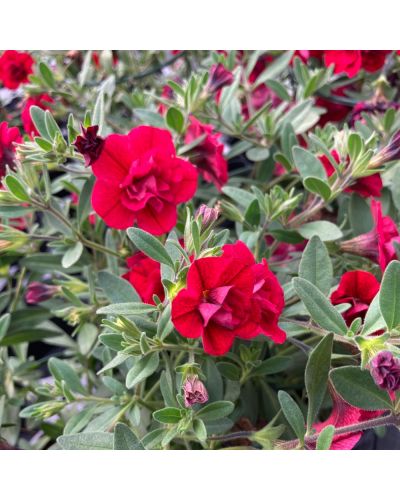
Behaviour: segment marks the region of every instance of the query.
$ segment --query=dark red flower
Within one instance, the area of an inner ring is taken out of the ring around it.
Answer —
[[[395,357],[390,351],[381,351],[373,358],[370,364],[371,374],[376,384],[382,389],[392,392],[396,391],[400,389],[400,359]]]
[[[186,288],[182,289],[172,302],[172,320],[178,332],[185,337],[190,338],[202,337],[204,352],[213,355],[222,355],[230,349],[235,338],[250,339],[260,334],[268,336],[277,343],[284,343],[287,334],[278,326],[278,320],[284,306],[283,290],[275,276],[269,269],[266,260],[257,265],[251,252],[245,244],[239,241],[237,243],[223,246],[223,256],[201,258],[193,262],[189,269]]]
[[[13,50],[6,50],[0,58],[0,79],[5,87],[12,89],[16,89],[23,83],[28,83],[28,76],[34,72],[32,68],[34,61],[30,54]]]
[[[361,197],[380,197],[383,184],[379,173],[375,173],[375,174],[357,179],[352,185],[344,190],[349,193],[354,192],[358,193]],[[320,155],[319,159],[323,165],[325,170],[328,177],[335,173],[335,169],[328,157],[324,155]],[[338,153],[336,150],[332,150],[331,153],[334,159],[338,162],[340,162],[340,158]]]
[[[185,136],[185,143],[189,144],[203,135],[205,135],[204,139],[192,149],[189,153],[191,161],[197,166],[204,179],[208,182],[213,182],[219,190],[228,181],[228,170],[227,163],[223,155],[224,146],[219,140],[221,134],[213,132],[213,126],[204,124],[197,120],[195,117],[191,116],[190,123]]]
[[[362,66],[362,60],[361,51],[357,50],[327,50],[324,54],[324,61],[326,68],[332,64],[334,65],[334,74],[346,73],[349,78],[354,77],[360,70]]]
[[[160,235],[172,229],[177,221],[177,205],[192,198],[196,190],[198,174],[196,168],[189,162],[177,157],[171,135],[168,131],[148,126],[138,126],[126,135],[112,134],[105,138],[99,157],[92,164],[92,170],[97,179],[92,193],[92,205],[97,214],[112,228],[125,229],[136,224],[144,230],[156,235]]]
[[[16,148],[14,143],[22,143],[22,138],[19,131],[18,127],[8,127],[7,122],[1,122],[0,125],[0,181],[4,176],[6,172],[6,168],[7,164],[10,168],[14,167],[15,161],[15,154]]]
[[[25,299],[28,304],[36,304],[50,299],[59,291],[59,287],[54,285],[49,285],[44,283],[38,282],[30,282],[25,295]]]
[[[43,110],[47,110],[51,108],[47,104],[55,102],[47,93],[38,95],[27,98],[24,104],[21,115],[22,124],[24,129],[27,134],[36,136],[40,135],[35,126],[32,120],[30,113],[30,109],[32,106],[36,106]]]
[[[317,106],[325,108],[326,112],[320,116],[319,120],[318,125],[322,127],[327,123],[332,122],[339,122],[345,119],[351,110],[353,105],[349,105],[342,103],[335,102],[335,98],[346,97],[345,90],[349,87],[345,86],[343,87],[339,87],[331,91],[331,98],[317,97],[316,100],[316,104]]]
[[[358,236],[350,240],[341,243],[340,246],[343,251],[354,254],[366,257],[378,263],[383,271],[389,263],[397,258],[394,242],[400,244],[400,236],[395,222],[388,216],[383,216],[381,203],[375,200],[371,200],[371,211],[374,221],[374,228],[369,232]]]
[[[131,284],[137,292],[144,303],[154,304],[153,295],[157,295],[162,302],[164,299],[164,289],[161,280],[161,276],[160,263],[148,257],[142,252],[139,251],[132,256],[126,259],[126,263],[129,269],[122,277],[131,283]]]
[[[331,390],[331,394],[333,405],[332,411],[328,419],[323,422],[313,424],[313,426],[316,432],[320,432],[329,425],[333,425],[335,429],[366,421],[376,417],[382,414],[382,411],[366,411],[351,405],[345,401],[335,392]],[[334,437],[330,449],[333,450],[348,450],[353,449],[360,439],[362,435],[362,431],[338,435]]]
[[[104,139],[97,135],[98,130],[98,126],[97,125],[93,126],[90,126],[85,129],[82,125],[81,129],[83,134],[77,137],[74,143],[75,148],[84,156],[85,161],[85,165],[88,166],[98,159],[102,150],[104,142]]]
[[[371,73],[375,72],[381,69],[384,65],[386,60],[386,56],[392,51],[388,50],[361,50],[362,68]]]
[[[210,68],[208,85],[208,90],[212,93],[216,92],[225,86],[232,84],[234,79],[232,72],[226,69],[221,63],[214,65]]]
[[[344,273],[341,278],[337,289],[331,295],[331,301],[333,305],[345,303],[351,304],[351,307],[342,314],[348,326],[350,326],[353,320],[358,317],[363,319],[372,301],[380,289],[380,284],[373,274],[365,271],[357,270]]]

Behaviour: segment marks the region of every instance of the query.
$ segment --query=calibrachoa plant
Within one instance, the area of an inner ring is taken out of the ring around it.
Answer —
[[[400,51],[310,51],[113,51],[25,52],[5,50],[0,55],[0,447],[30,449],[353,449],[365,430],[400,426],[400,93]]]

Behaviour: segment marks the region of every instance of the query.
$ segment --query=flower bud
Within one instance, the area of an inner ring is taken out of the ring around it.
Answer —
[[[51,298],[59,291],[59,287],[54,285],[48,285],[43,283],[37,282],[32,282],[28,285],[25,297],[25,299],[28,304],[36,304],[47,300]]]
[[[78,152],[84,156],[86,166],[91,165],[99,156],[101,152],[103,146],[104,140],[97,135],[98,129],[98,125],[94,126],[90,126],[85,129],[83,126],[81,128],[82,134],[77,137],[74,143],[74,145]]]
[[[204,385],[197,376],[192,375],[187,378],[183,386],[184,398],[185,406],[190,407],[197,403],[202,404],[206,403],[208,400],[208,393]]]
[[[385,389],[389,391],[396,391],[400,389],[400,359],[394,357],[390,351],[382,351],[373,358],[370,364],[370,368],[372,376],[375,382],[381,389]]]
[[[369,168],[377,168],[383,165],[388,162],[396,160],[400,160],[400,131],[397,131],[392,137],[389,142],[387,146],[380,150],[377,154],[373,156],[369,164]]]
[[[213,65],[210,70],[209,77],[208,85],[207,86],[210,93],[214,93],[225,86],[232,84],[234,79],[233,74],[228,70],[220,63],[219,64]]]
[[[204,230],[211,226],[218,218],[220,214],[220,209],[219,204],[212,208],[204,204],[203,203],[195,213],[196,218],[201,218],[202,229]]]

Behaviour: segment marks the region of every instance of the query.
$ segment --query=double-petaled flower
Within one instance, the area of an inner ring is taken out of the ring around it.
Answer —
[[[230,349],[235,338],[251,339],[260,334],[266,335],[277,343],[284,343],[287,334],[278,326],[278,320],[284,306],[283,290],[274,274],[270,271],[265,260],[260,264],[256,263],[254,257],[246,245],[240,241],[231,245],[224,245],[222,256],[201,258],[193,262],[188,271],[186,288],[182,289],[172,302],[172,320],[178,332],[183,336],[189,338],[202,338],[205,352],[212,355],[222,355]]]

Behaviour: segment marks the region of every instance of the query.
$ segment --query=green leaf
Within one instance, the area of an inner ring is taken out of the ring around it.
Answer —
[[[240,368],[236,365],[232,363],[228,362],[219,362],[218,364],[217,362],[217,367],[221,374],[226,378],[230,380],[239,381],[240,379],[241,372]]]
[[[348,153],[350,157],[350,160],[354,162],[358,157],[362,151],[363,149],[363,142],[359,134],[355,133],[351,133],[348,137]]]
[[[219,419],[227,416],[231,414],[234,409],[234,404],[229,401],[216,401],[205,406],[197,412],[196,417],[200,418],[204,421],[210,421]]]
[[[69,268],[75,264],[80,258],[82,254],[83,250],[83,245],[79,240],[75,245],[67,249],[62,258],[62,266],[65,268]]]
[[[193,430],[197,438],[200,442],[202,442],[206,441],[207,437],[207,429],[204,423],[201,419],[195,419],[193,422]]]
[[[165,404],[169,407],[176,407],[178,406],[176,398],[173,387],[173,384],[171,378],[165,370],[161,373],[160,380],[160,388]]]
[[[7,313],[0,317],[0,342],[5,336],[9,327],[11,319],[11,317],[10,313]]]
[[[157,421],[161,423],[170,424],[175,424],[179,422],[182,418],[182,411],[178,408],[172,407],[168,407],[155,411],[153,414],[153,418]]]
[[[352,193],[350,200],[349,206],[348,210],[349,220],[354,236],[367,233],[371,230],[373,226],[373,222],[368,203],[367,203],[365,199],[355,193]]]
[[[139,118],[141,122],[152,126],[161,128],[165,128],[165,124],[164,119],[160,114],[153,111],[147,109],[135,108],[134,110],[134,114]]]
[[[323,221],[315,221],[307,223],[301,226],[297,231],[306,239],[311,239],[313,235],[318,235],[322,241],[332,241],[342,238],[343,234],[339,227],[331,222],[321,220]]]
[[[291,357],[285,356],[276,356],[271,358],[270,358],[263,361],[256,367],[252,369],[251,376],[262,376],[275,374],[286,370],[292,361]]]
[[[130,389],[153,374],[157,370],[159,363],[159,356],[158,351],[147,355],[135,363],[133,367],[128,371],[126,378],[126,388]]]
[[[133,242],[136,247],[148,256],[158,262],[165,264],[170,267],[174,269],[174,265],[171,258],[168,253],[158,239],[146,232],[138,228],[129,228],[127,231],[128,238]]]
[[[47,130],[45,118],[45,113],[42,109],[37,106],[31,106],[29,110],[31,118],[36,128],[42,137],[52,143],[52,138]]]
[[[273,60],[272,62],[268,64],[267,68],[261,73],[254,84],[254,88],[261,84],[266,82],[268,80],[273,79],[279,76],[285,69],[289,64],[293,56],[294,52],[293,50],[289,50],[284,52],[283,54]]]
[[[299,277],[300,277],[315,285],[324,295],[328,295],[330,289],[333,276],[333,270],[331,261],[326,247],[317,235],[314,235],[309,241],[303,253],[299,267]]]
[[[382,316],[379,304],[380,296],[379,298],[380,291],[374,298],[369,307],[365,317],[362,331],[362,335],[365,336],[378,331],[385,328],[385,322]]]
[[[48,366],[51,373],[58,382],[65,381],[66,385],[72,392],[76,392],[81,394],[86,395],[86,391],[82,385],[80,381],[79,377],[74,369],[66,362],[57,358],[53,357],[48,360]]]
[[[308,397],[307,428],[308,432],[311,430],[317,416],[325,395],[329,373],[333,342],[333,334],[328,334],[320,341],[310,354],[306,367],[305,374],[305,385]]]
[[[327,176],[323,165],[316,156],[309,151],[299,146],[295,146],[292,148],[292,152],[294,163],[303,179],[310,177],[326,180]]]
[[[106,296],[111,303],[124,303],[132,301],[133,302],[142,302],[139,296],[131,284],[126,280],[109,272],[105,271],[100,271],[98,274],[98,281],[100,286],[103,290]]]
[[[123,423],[117,423],[115,427],[113,449],[116,450],[144,450],[143,445],[137,437],[127,425]]]
[[[67,420],[63,433],[64,435],[75,434],[79,433],[83,428],[87,426],[92,418],[96,411],[97,407],[97,405],[87,406],[82,410],[77,413]]]
[[[77,210],[77,216],[79,225],[82,225],[89,215],[91,210],[91,196],[94,184],[95,178],[93,174],[84,184],[79,197],[79,202]]]
[[[331,190],[328,184],[322,180],[318,178],[314,177],[306,177],[303,181],[305,188],[310,192],[318,195],[326,201],[330,200],[331,194]]]
[[[380,289],[379,300],[380,309],[389,331],[396,329],[400,326],[400,261],[391,261],[389,264],[384,273]]]
[[[148,304],[133,302],[123,303],[111,304],[98,309],[96,314],[102,314],[125,315],[137,315],[150,313],[155,311],[156,307]]]
[[[91,121],[93,126],[94,125],[98,125],[99,129],[99,135],[102,135],[104,131],[105,114],[104,107],[104,92],[101,90],[98,95],[94,108]]]
[[[316,286],[302,278],[293,278],[293,285],[296,292],[303,302],[313,320],[320,326],[326,330],[335,333],[339,335],[343,335],[347,333],[347,326],[342,316]]]
[[[51,71],[47,65],[43,62],[39,62],[39,70],[42,77],[45,83],[51,88],[55,88],[55,82],[54,77]]]
[[[169,108],[166,114],[166,122],[169,127],[179,133],[182,133],[184,129],[185,120],[183,115],[181,111],[174,107],[170,107],[172,108]]]
[[[381,390],[375,383],[372,377],[368,371],[355,366],[346,366],[335,369],[331,371],[330,377],[335,388],[342,398],[353,406],[366,410],[380,410],[388,408],[391,409],[393,406],[387,391]]]
[[[256,199],[255,195],[243,189],[238,188],[229,186],[222,187],[222,192],[231,198],[239,205],[246,209]]]
[[[113,450],[114,434],[102,432],[93,432],[91,433],[83,433],[79,434],[65,435],[58,437],[57,442],[62,449],[67,450]]]
[[[25,187],[21,181],[16,176],[12,174],[8,174],[3,181],[6,185],[11,194],[16,198],[21,201],[28,202],[30,201],[30,197]]]
[[[250,161],[254,162],[258,162],[266,160],[269,156],[270,153],[268,148],[262,147],[251,147],[253,148],[247,150],[246,152],[246,156]]]
[[[301,410],[298,405],[295,401],[287,392],[283,391],[278,391],[278,397],[281,407],[286,419],[292,428],[296,435],[299,440],[303,443],[306,429],[304,417]]]
[[[333,425],[329,425],[323,429],[319,435],[317,440],[316,447],[317,450],[329,450],[334,436],[335,428]]]

